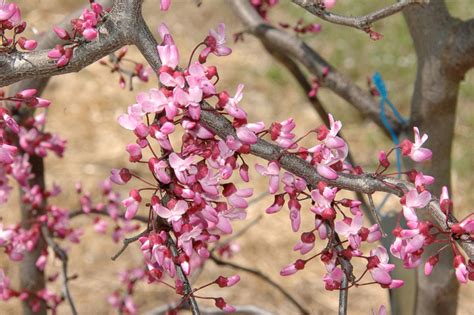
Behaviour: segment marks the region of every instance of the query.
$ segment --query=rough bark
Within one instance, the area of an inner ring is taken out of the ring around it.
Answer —
[[[422,171],[435,177],[436,181],[431,188],[431,192],[439,196],[442,186],[451,187],[451,155],[454,133],[457,100],[460,82],[468,68],[470,56],[461,57],[453,62],[453,47],[461,47],[452,43],[461,43],[466,40],[472,40],[465,36],[469,30],[463,27],[464,23],[450,16],[444,1],[440,0],[432,0],[430,4],[422,9],[414,7],[407,9],[404,13],[415,47],[418,61],[417,74],[412,101],[411,118],[411,124],[418,126],[423,133],[427,133],[430,137],[427,145],[433,152],[432,162],[422,166]],[[418,270],[416,304],[413,309],[414,314],[456,314],[459,284],[455,277],[454,270],[452,266],[453,258],[452,251],[446,250],[442,254],[434,272],[430,277],[424,276],[422,268]],[[441,246],[431,246],[425,254],[425,259],[436,252]],[[423,212],[423,217],[427,219],[427,214]]]

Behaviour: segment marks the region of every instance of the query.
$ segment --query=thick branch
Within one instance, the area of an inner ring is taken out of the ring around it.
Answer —
[[[425,0],[401,0],[393,4],[363,16],[356,17],[339,15],[326,11],[322,5],[313,0],[292,0],[292,2],[300,6],[314,15],[328,22],[351,27],[366,31],[370,28],[372,23],[402,11],[406,7],[415,4],[425,3],[430,2]]]
[[[268,47],[290,57],[304,65],[311,73],[319,78],[322,86],[329,88],[361,112],[364,116],[369,118],[381,127],[384,132],[388,135],[387,131],[380,119],[380,109],[377,102],[369,92],[363,90],[350,79],[344,75],[340,73],[302,40],[298,37],[276,28],[264,21],[250,4],[247,0],[235,0],[231,2],[235,11],[243,23],[246,27],[247,31],[259,38]],[[401,133],[402,126],[397,120],[394,115],[390,114],[386,117],[396,133]],[[329,70],[328,75],[323,75],[328,68]]]
[[[0,86],[6,86],[22,80],[46,77],[73,72],[77,72],[122,47],[130,43],[130,36],[133,32],[137,15],[131,14],[137,10],[131,10],[136,4],[132,1],[115,1],[111,11],[104,23],[99,29],[100,35],[95,41],[83,43],[74,50],[74,54],[69,63],[63,67],[58,67],[55,61],[47,57],[48,49],[30,52],[22,52],[18,51],[9,54],[5,53],[0,54]]]

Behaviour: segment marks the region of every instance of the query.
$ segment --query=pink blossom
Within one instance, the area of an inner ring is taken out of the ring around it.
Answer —
[[[294,262],[294,263],[289,265],[285,267],[280,271],[280,275],[282,276],[286,276],[291,275],[295,273],[299,270],[300,270],[304,269],[306,262],[303,260],[299,259]]]
[[[163,11],[167,11],[169,8],[171,4],[171,0],[160,0],[160,10]]]
[[[258,140],[258,138],[256,134],[264,130],[265,126],[263,122],[259,122],[255,123],[249,123],[236,128],[236,132],[237,136],[243,143],[248,144],[255,144]]]
[[[428,138],[428,135],[424,134],[420,138],[420,133],[417,127],[414,127],[415,141],[414,143],[406,139],[400,144],[403,155],[408,156],[415,162],[420,162],[425,161],[431,159],[432,154],[431,150],[421,147]]]
[[[280,167],[278,163],[274,161],[270,161],[272,162],[269,162],[267,167],[264,167],[264,166],[257,163],[255,167],[258,173],[263,176],[268,176],[269,178],[269,193],[274,194],[278,191],[279,187],[279,181]]]
[[[208,35],[204,41],[205,45],[206,43],[206,48],[200,53],[199,58],[200,63],[205,63],[208,56],[211,52],[217,56],[225,56],[229,55],[232,51],[231,49],[225,46],[226,42],[225,29],[225,24],[223,23],[218,24],[218,28],[217,32],[211,29],[209,32],[209,37]]]
[[[158,53],[163,66],[166,66],[172,69],[175,69],[179,63],[179,52],[177,46],[173,44],[169,45],[170,44],[164,44],[166,45],[161,45],[157,46]]]
[[[119,185],[123,185],[128,182],[131,178],[132,175],[131,174],[129,170],[125,168],[123,168],[119,170],[117,169],[112,169],[111,171],[111,175],[109,178],[112,182]]]
[[[272,140],[278,143],[282,148],[289,149],[295,149],[296,145],[294,141],[295,134],[292,132],[296,125],[293,119],[290,118],[280,123],[273,123],[270,128],[270,132]]]
[[[359,235],[359,231],[362,227],[363,219],[362,215],[356,215],[352,220],[348,217],[341,221],[337,221],[335,224],[335,231],[340,234],[348,238],[350,246],[354,249],[358,249],[361,243],[361,239]]]
[[[325,282],[325,286],[326,290],[333,290],[338,289],[341,287],[341,283],[343,279],[344,275],[344,273],[339,267],[335,267],[323,277],[323,281]]]
[[[5,25],[8,29],[10,29],[14,27],[21,22],[21,15],[19,7],[14,3],[5,4],[3,0],[1,4],[0,2],[0,22]]]
[[[138,190],[134,189],[130,191],[130,197],[122,201],[122,203],[126,208],[125,217],[127,220],[131,220],[134,217],[138,210],[138,208],[142,199]]]
[[[434,177],[426,175],[424,175],[421,171],[419,172],[418,172],[415,178],[415,185],[418,187],[427,185],[431,185],[434,181]]]
[[[194,88],[196,87],[202,90],[205,96],[214,95],[216,92],[215,86],[209,79],[206,72],[208,70],[203,65],[198,62],[194,62],[188,69],[188,74],[185,78],[188,83],[190,88]]]
[[[266,213],[271,214],[280,211],[285,202],[284,195],[285,194],[279,194],[274,196],[274,203],[269,207],[266,209]]]
[[[225,299],[220,298],[216,298],[215,300],[215,304],[218,308],[223,310],[225,312],[231,313],[236,311],[236,308],[228,304],[223,300]]]
[[[247,113],[238,105],[241,101],[243,97],[243,92],[244,86],[243,84],[239,84],[235,95],[233,98],[228,98],[228,99],[224,107],[225,110],[233,117],[239,119],[246,119],[247,117]]]
[[[240,281],[240,277],[237,275],[229,277],[227,277],[219,276],[215,281],[216,285],[217,283],[219,287],[230,287],[234,285]]]
[[[459,282],[463,283],[467,283],[468,281],[468,271],[466,266],[464,257],[460,255],[456,255],[454,258],[453,265],[455,269],[455,273],[457,278]]]
[[[333,8],[336,4],[336,0],[323,0],[324,7],[329,10]]]
[[[0,144],[0,163],[6,164],[10,164],[14,161],[14,157],[17,153],[17,147],[11,145],[5,144]]]
[[[415,189],[411,189],[405,196],[405,204],[403,207],[403,213],[407,221],[418,221],[418,218],[416,214],[415,209],[419,209],[423,208],[428,204],[431,199],[431,194],[426,190],[420,193]]]
[[[431,274],[434,267],[439,261],[439,255],[437,255],[429,257],[425,264],[424,271],[425,275],[427,276]]]
[[[171,178],[167,172],[167,168],[169,167],[168,163],[164,160],[159,160],[155,157],[153,157],[149,160],[148,164],[149,168],[154,174],[160,182],[164,184],[168,184],[171,182]]]
[[[158,214],[161,217],[168,220],[168,222],[175,222],[181,219],[182,215],[185,214],[188,209],[188,205],[186,201],[182,200],[178,200],[172,207],[171,209],[163,206],[159,202],[153,205],[153,209],[157,215]]]
[[[332,207],[332,202],[334,199],[337,192],[337,188],[331,188],[326,186],[322,189],[322,193],[319,189],[315,189],[311,191],[311,196],[312,200],[316,203],[309,209],[313,212],[317,214],[322,215],[325,210],[327,209],[331,209]]]
[[[129,154],[129,161],[131,162],[135,162],[140,161],[142,157],[141,148],[135,143],[131,144],[129,144],[126,146],[126,150]]]
[[[174,152],[170,154],[169,159],[170,166],[173,168],[175,174],[179,181],[186,184],[191,183],[195,181],[195,174],[197,173],[197,169],[194,163],[196,156],[190,156],[184,159],[183,159]]]
[[[389,287],[395,280],[392,280],[390,273],[396,266],[388,263],[389,259],[386,249],[382,246],[378,246],[377,248],[370,251],[370,256],[369,261],[367,267],[372,276],[372,278],[383,286]],[[398,280],[394,284],[395,286],[399,286],[404,283]]]

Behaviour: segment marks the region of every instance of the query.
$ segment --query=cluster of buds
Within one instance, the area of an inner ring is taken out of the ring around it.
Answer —
[[[280,22],[279,25],[283,28],[287,29],[291,28],[296,34],[302,34],[300,35],[315,33],[319,33],[321,30],[321,25],[316,23],[311,23],[305,24],[303,18],[300,18],[294,26],[289,25],[291,24]]]
[[[48,57],[56,61],[57,67],[62,67],[67,65],[72,57],[75,48],[85,41],[94,41],[99,35],[99,26],[105,15],[105,12],[102,6],[98,3],[91,1],[90,5],[90,9],[86,8],[83,11],[82,15],[78,18],[71,20],[72,29],[69,31],[58,26],[54,27],[54,31],[59,38],[66,43],[56,45],[56,47],[48,52]]]
[[[26,22],[22,21],[20,8],[14,3],[5,3],[3,0],[0,4],[0,32],[1,40],[0,52],[6,51],[11,52],[15,50],[17,46],[25,50],[34,50],[37,46],[37,42],[19,35],[25,31],[27,25]],[[7,33],[9,32],[13,33],[10,35]]]

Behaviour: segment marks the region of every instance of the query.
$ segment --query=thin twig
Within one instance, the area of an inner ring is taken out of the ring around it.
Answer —
[[[67,265],[68,265],[68,256],[66,252],[56,243],[50,234],[49,230],[46,224],[41,224],[41,230],[42,234],[48,245],[48,246],[52,248],[56,256],[60,259],[62,263],[62,267],[63,287],[65,297],[69,304],[73,315],[77,315],[77,311],[72,297],[69,288],[68,283],[69,281]]]
[[[378,224],[383,237],[386,237],[387,235],[384,231],[378,214],[376,210],[374,202],[372,196],[372,194],[367,194],[370,206],[370,209],[377,223]]]
[[[313,0],[292,0],[292,2],[300,6],[314,15],[328,22],[351,27],[361,30],[366,31],[370,28],[372,23],[402,11],[405,7],[416,4],[426,3],[430,1],[420,0],[401,0],[393,4],[366,15],[357,17],[338,15],[325,10],[324,7]]]
[[[220,266],[227,266],[237,270],[240,270],[254,275],[266,282],[273,287],[283,294],[292,304],[298,308],[301,314],[310,314],[310,312],[303,307],[290,293],[266,275],[261,272],[261,271],[246,267],[230,262],[224,261],[220,259],[211,253],[210,259],[215,263]]]
[[[95,215],[104,216],[109,218],[112,219],[112,218],[109,214],[109,213],[102,211],[98,211],[92,208],[91,212],[87,213],[82,210],[76,210],[69,213],[69,218],[72,219],[78,217],[82,215]],[[148,223],[148,218],[143,216],[137,215],[136,215],[130,220],[138,221],[144,223]],[[123,213],[118,215],[119,218],[124,219],[126,219],[125,218]]]
[[[121,249],[113,256],[110,258],[115,261],[127,248],[129,245],[130,244],[136,241],[140,238],[147,235],[152,229],[151,227],[147,227],[147,229],[146,229],[140,233],[130,238],[125,238],[123,241],[123,245]]]
[[[189,299],[190,305],[191,310],[193,315],[199,315],[201,314],[197,303],[195,298],[192,293],[193,293],[193,291],[189,281],[186,275],[179,264],[177,263],[176,262],[176,267],[178,276],[183,282],[184,286],[184,290],[185,296]],[[175,241],[174,241],[169,233],[168,234],[168,246],[170,249],[173,257],[176,259],[178,258],[179,254]]]

